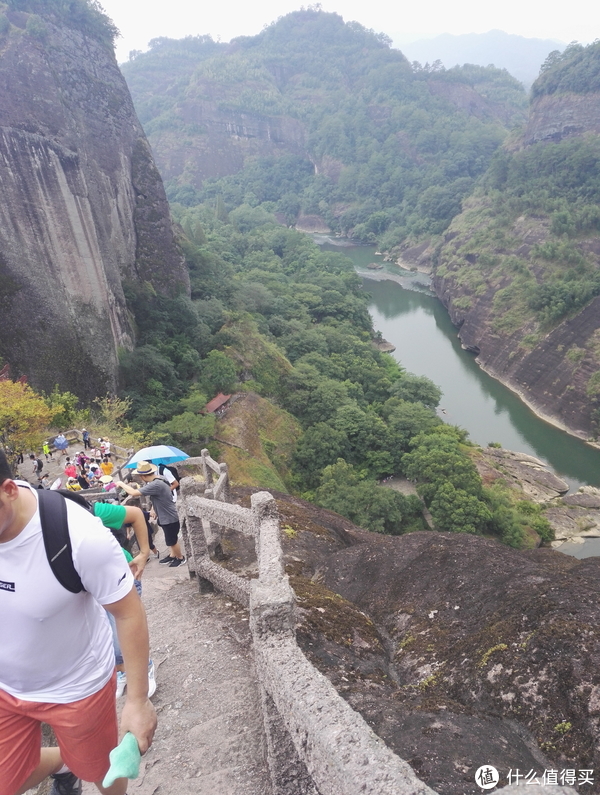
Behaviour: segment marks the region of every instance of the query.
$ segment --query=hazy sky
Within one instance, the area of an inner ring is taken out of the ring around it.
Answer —
[[[600,37],[600,4],[590,0],[572,0],[567,4],[543,0],[502,0],[493,3],[480,0],[427,0],[418,2],[392,3],[388,0],[371,0],[367,2],[356,0],[326,0],[321,6],[327,11],[334,11],[342,15],[346,21],[355,20],[367,27],[390,35],[397,45],[422,38],[428,38],[444,33],[482,33],[495,28],[529,37],[557,39],[566,42],[576,40],[586,44]],[[302,3],[291,0],[240,0],[198,3],[189,0],[102,0],[102,5],[123,34],[117,45],[118,61],[126,60],[132,49],[146,50],[149,39],[161,36],[180,38],[188,35],[209,34],[224,41],[242,35],[254,35],[276,18],[299,8]]]

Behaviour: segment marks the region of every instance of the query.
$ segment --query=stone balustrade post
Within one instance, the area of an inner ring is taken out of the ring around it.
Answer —
[[[250,603],[250,624],[255,640],[283,634],[295,637],[295,597],[284,568],[283,552],[281,544],[278,512],[275,500],[269,492],[259,492],[251,496],[252,519],[254,526],[256,551],[258,563],[259,577],[251,582]]]
[[[228,465],[225,463],[220,463],[219,467],[220,469],[221,476],[225,476],[220,496],[220,499],[225,502],[230,502],[230,487],[228,475]]]
[[[202,519],[208,554],[212,559],[220,560],[224,559],[224,554],[222,548],[222,530],[221,526],[209,520]],[[207,488],[203,496],[207,499],[215,499],[214,488]]]
[[[197,578],[200,593],[210,593],[214,591],[214,586],[210,581],[199,574],[201,560],[204,558],[209,560],[209,553],[203,525],[203,520],[187,511],[187,501],[189,497],[197,495],[203,488],[193,478],[187,477],[182,479],[178,509],[182,522],[182,534],[188,558],[188,568]]]
[[[205,448],[201,450],[202,465],[204,481],[207,489],[211,488],[213,484],[213,474],[212,470],[208,464],[207,459],[210,457],[208,449]]]

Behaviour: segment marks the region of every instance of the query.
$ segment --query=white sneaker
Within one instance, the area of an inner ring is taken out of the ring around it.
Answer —
[[[154,695],[157,686],[155,676],[155,668],[152,660],[150,660],[148,666],[148,681],[149,683],[148,698],[150,698]]]
[[[123,696],[125,688],[127,684],[127,676],[125,672],[117,671],[117,678],[116,697],[119,698]]]

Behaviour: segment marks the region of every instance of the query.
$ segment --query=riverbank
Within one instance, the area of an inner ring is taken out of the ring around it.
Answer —
[[[488,368],[480,360],[477,355],[473,358],[481,370],[515,394],[531,411],[539,419],[568,434],[581,440],[588,445],[600,451],[600,443],[590,437],[582,431],[571,428],[555,416],[549,414],[541,409],[527,397],[523,390],[500,375],[492,368]],[[414,283],[409,282],[406,274],[396,274],[384,271],[375,273],[367,271],[357,270],[358,274],[363,278],[378,281],[393,281],[405,289],[415,289],[414,284],[419,285],[422,284],[415,279]],[[440,297],[436,294],[431,277],[432,272],[430,266],[420,266],[405,262],[399,257],[395,261],[387,260],[388,264],[395,265],[403,271],[411,272],[415,269],[421,274],[429,276],[426,283],[422,282],[427,289],[441,301]],[[454,326],[458,336],[458,328]]]
[[[555,417],[544,412],[528,399],[522,391],[509,381],[504,379],[490,368],[486,368],[479,360],[477,356],[474,359],[481,370],[510,390],[514,394],[524,403],[537,418],[570,435],[580,440],[591,447],[600,450],[600,443],[590,438],[582,431],[578,431],[571,429]]]

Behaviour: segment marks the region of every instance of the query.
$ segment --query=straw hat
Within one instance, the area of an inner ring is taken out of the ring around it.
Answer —
[[[134,470],[134,474],[142,475],[148,476],[156,473],[158,470],[157,466],[151,463],[146,461],[141,461],[138,465],[136,469]]]
[[[111,482],[113,482],[113,478],[109,475],[105,475],[100,478],[100,482],[104,483],[102,484],[107,484]]]

